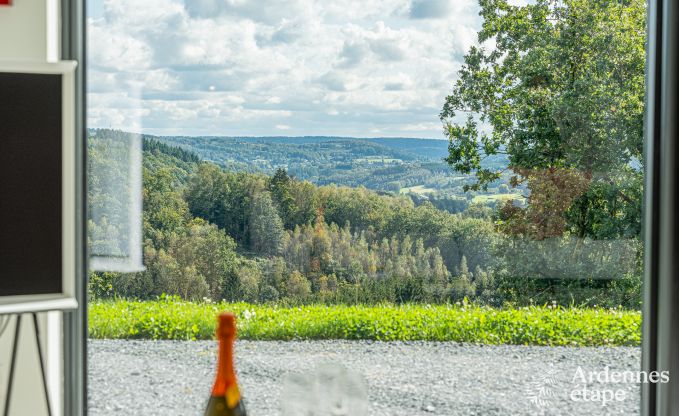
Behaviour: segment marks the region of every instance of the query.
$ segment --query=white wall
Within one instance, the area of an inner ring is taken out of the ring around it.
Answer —
[[[60,39],[59,6],[58,0],[14,0],[12,6],[0,6],[0,61],[53,61],[58,59]],[[24,316],[21,331],[17,365],[15,371],[16,375],[10,411],[11,416],[37,416],[46,415],[47,411],[43,396],[43,392],[36,346],[33,334],[33,322],[29,314]],[[61,314],[57,312],[39,315],[39,324],[47,367],[49,387],[54,415],[61,415],[63,399],[63,367]],[[0,335],[0,413],[4,410],[12,338],[14,334],[15,320],[13,319],[4,334]]]
[[[46,0],[14,0],[12,6],[0,6],[0,60],[47,60],[47,13]]]
[[[43,390],[34,332],[33,321],[31,315],[24,315],[22,321],[18,347],[12,398],[10,405],[10,415],[14,416],[41,415],[47,415],[47,410]],[[16,318],[11,318],[11,322],[0,339],[0,393],[1,413],[4,409],[6,390],[9,373],[11,349],[15,331]],[[40,314],[39,321],[43,352],[49,344],[60,341],[59,337],[53,340],[47,340],[45,335],[47,314]],[[51,386],[51,401],[61,403],[61,386]],[[60,372],[60,366],[52,360],[51,365],[57,364],[57,369],[52,369],[53,375],[55,370]],[[56,410],[57,403],[52,403],[52,407]],[[52,414],[61,414],[60,408],[58,412]]]

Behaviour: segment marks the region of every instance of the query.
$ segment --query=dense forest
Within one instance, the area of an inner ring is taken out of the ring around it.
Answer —
[[[333,185],[319,186],[292,177],[282,168],[270,175],[228,171],[210,162],[201,162],[197,154],[150,139],[144,139],[143,229],[146,272],[129,274],[93,273],[90,277],[90,294],[96,298],[121,297],[148,299],[167,293],[194,300],[244,300],[249,302],[334,303],[418,302],[437,303],[472,301],[493,305],[557,302],[565,304],[638,307],[639,300],[639,248],[636,239],[599,241],[567,237],[539,241],[517,240],[502,233],[495,210],[482,204],[472,204],[459,214],[452,214],[427,202],[416,205],[409,196],[383,194],[361,187],[355,188]],[[97,130],[90,133],[90,162],[93,173],[106,164],[101,154],[130,140],[130,134],[108,130]],[[90,245],[105,246],[107,238],[118,233],[110,223],[103,232],[100,219],[91,220]],[[109,203],[92,195],[91,204]]]

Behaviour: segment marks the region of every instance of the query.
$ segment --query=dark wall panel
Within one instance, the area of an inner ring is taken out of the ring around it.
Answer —
[[[61,193],[62,161],[61,138],[62,134],[62,91],[61,75],[0,73],[0,296],[57,293],[62,291],[62,197]]]

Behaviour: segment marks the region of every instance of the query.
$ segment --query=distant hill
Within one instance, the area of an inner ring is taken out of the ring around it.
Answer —
[[[144,135],[145,150],[165,153],[177,157],[185,162],[194,162],[198,159],[212,162],[227,170],[266,174],[271,175],[279,168],[285,169],[291,176],[320,185],[333,184],[354,187],[361,186],[383,192],[409,195],[418,202],[429,201],[440,207],[463,206],[461,200],[494,204],[499,197],[513,199],[520,193],[500,184],[508,185],[508,174],[485,192],[471,193],[463,191],[463,186],[474,182],[474,177],[453,171],[444,160],[448,152],[448,142],[443,140],[412,138],[362,138],[319,136],[289,137],[228,137],[210,136],[204,137]],[[485,166],[494,169],[503,169],[508,165],[505,156],[495,156],[485,161]],[[459,208],[445,208],[455,212]]]
[[[447,154],[447,142],[443,140],[398,138],[360,138],[321,136],[288,137],[284,136],[264,137],[201,137],[168,136],[156,138],[166,143],[192,150],[204,158],[218,162],[242,162],[251,163],[267,155],[273,164],[284,164],[312,162],[316,155],[331,156],[333,162],[346,162],[364,157],[381,156],[390,159],[441,161]],[[238,152],[226,152],[234,149]]]
[[[380,144],[395,150],[416,154],[420,157],[439,161],[448,156],[448,140],[429,139],[409,138],[371,138],[373,139],[367,139],[374,143]]]
[[[319,136],[290,137],[286,136],[266,137],[230,137],[210,136],[200,137],[178,136],[155,136],[145,135],[146,139],[180,148],[196,154],[201,159],[215,163],[227,170],[264,173],[271,175],[279,168],[284,168],[291,176],[320,185],[334,184],[355,187],[362,186],[374,190],[393,193],[409,194],[420,202],[429,200],[442,207],[452,205],[459,206],[459,199],[480,201],[491,204],[496,203],[494,198],[476,198],[478,194],[464,193],[463,186],[474,181],[473,176],[460,174],[452,170],[444,160],[448,153],[448,142],[444,140],[413,138],[363,138]],[[483,194],[501,196],[512,199],[516,196],[505,187],[501,192],[498,187],[509,180],[505,177]],[[504,169],[508,163],[505,156],[496,156],[485,160],[485,166],[494,169]]]

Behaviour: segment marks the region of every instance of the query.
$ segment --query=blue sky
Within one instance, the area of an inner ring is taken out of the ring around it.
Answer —
[[[474,44],[481,22],[475,0],[88,0],[89,103],[88,122],[90,127],[107,127],[165,135],[330,135],[364,137],[383,136],[443,138],[438,113],[455,80],[465,52]]]

